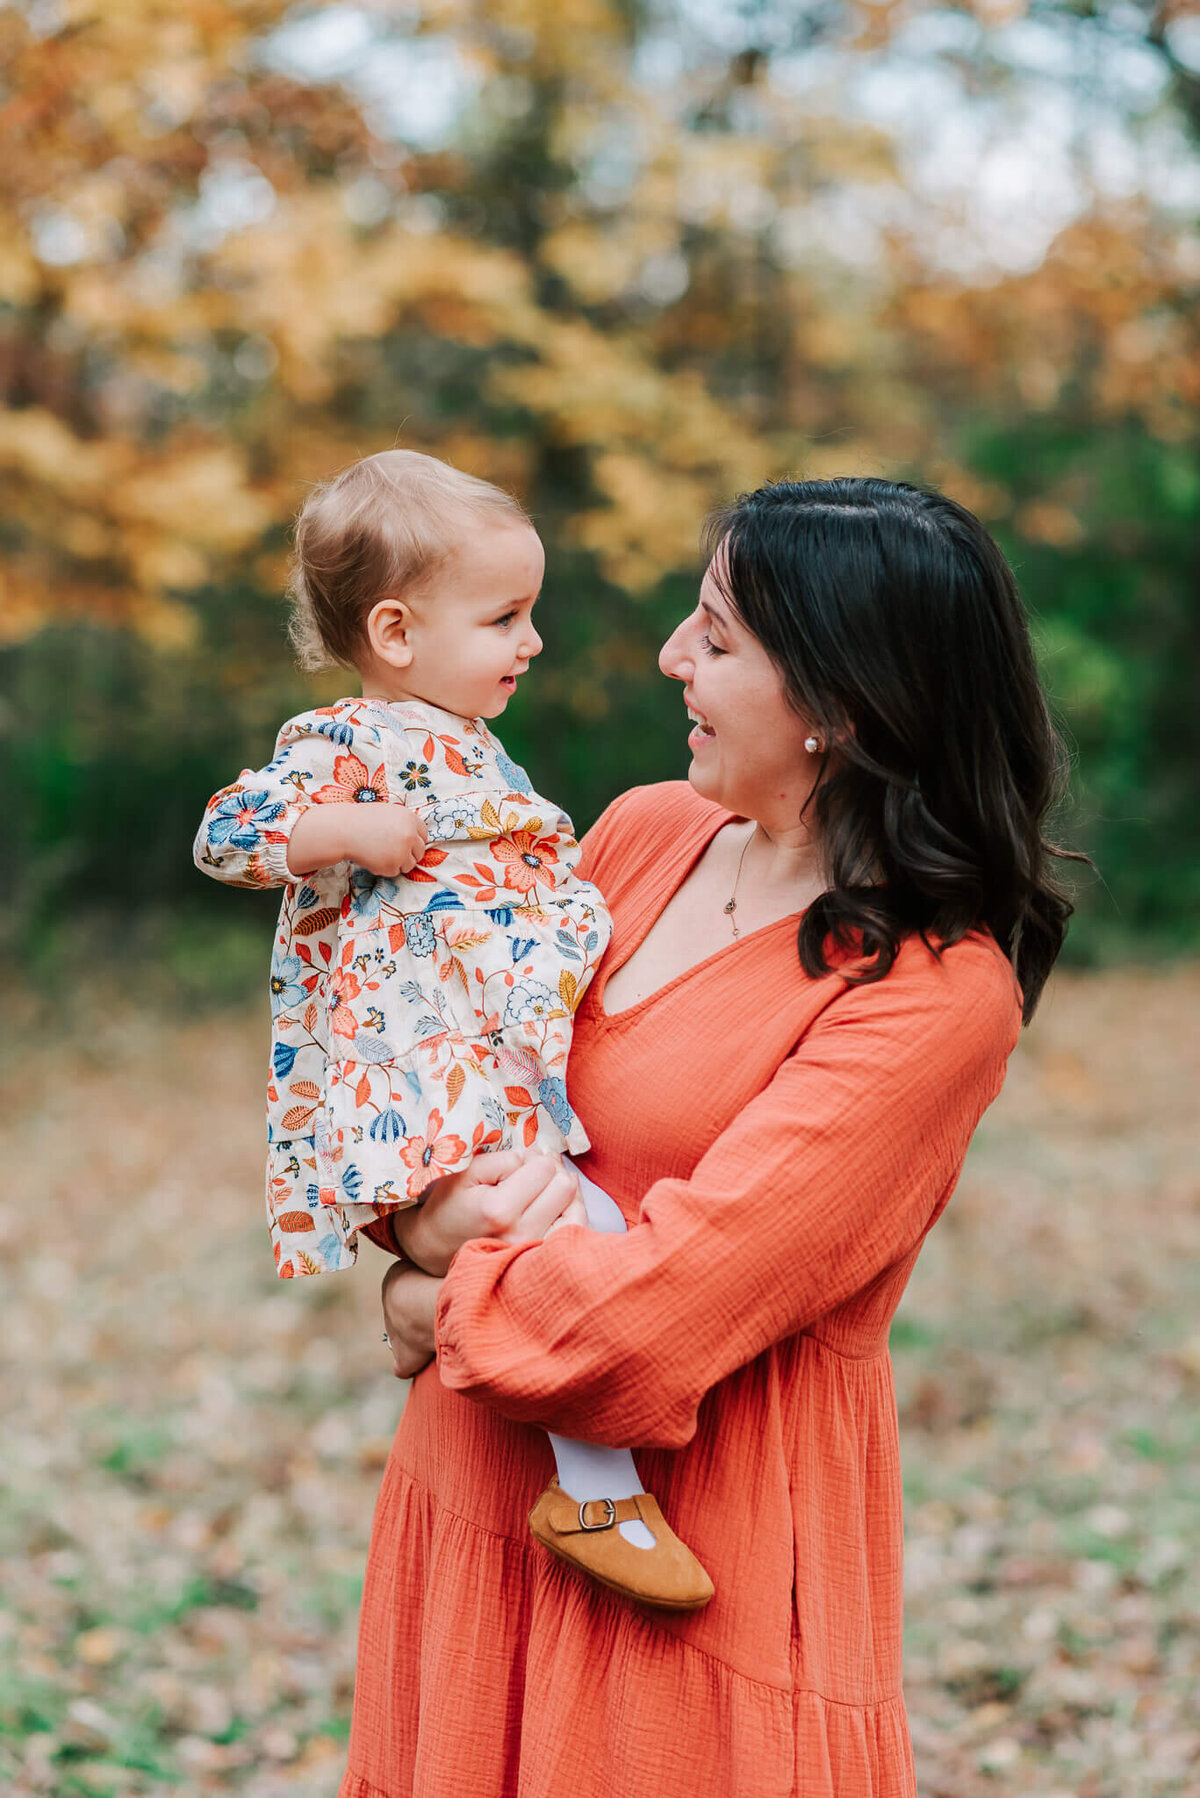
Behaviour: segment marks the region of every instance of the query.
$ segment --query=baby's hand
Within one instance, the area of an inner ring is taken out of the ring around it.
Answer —
[[[345,808],[350,815],[343,818],[345,859],[377,876],[392,878],[406,874],[420,862],[429,837],[424,823],[402,802],[384,802]]]

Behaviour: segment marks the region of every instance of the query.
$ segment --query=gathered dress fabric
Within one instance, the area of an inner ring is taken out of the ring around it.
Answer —
[[[798,966],[795,917],[749,932],[619,1014],[604,1012],[606,977],[634,951],[729,815],[676,782],[624,794],[589,833],[580,872],[600,885],[614,916],[614,943],[578,1014],[568,1084],[593,1148],[581,1165],[622,1207],[628,1234],[602,1236],[566,1226],[538,1245],[469,1244],[457,1255],[438,1302],[438,1360],[413,1381],[378,1500],[364,1592],[353,1721],[342,1798],[914,1798],[916,1786],[901,1687],[902,1501],[888,1327],[926,1234],[952,1193],[976,1121],[997,1092],[1020,1024],[1020,995],[1009,964],[990,937],[975,934],[940,953],[910,938],[884,980],[856,987],[839,970],[811,979]],[[544,1430],[633,1450],[643,1484],[713,1577],[717,1595],[703,1612],[674,1616],[639,1607],[574,1573],[530,1539],[526,1516],[555,1469]]]
[[[283,1279],[353,1267],[360,1229],[375,1237],[388,1213],[415,1203],[434,1178],[466,1168],[476,1152],[520,1146],[553,1154],[585,1151],[589,1143],[569,1103],[564,1079],[574,1014],[609,941],[609,919],[599,892],[574,873],[581,852],[569,817],[537,794],[482,718],[466,719],[424,702],[360,698],[317,708],[284,723],[267,767],[246,771],[209,801],[193,847],[197,867],[227,885],[284,889],[271,966],[272,1037],[267,1092],[267,1214],[276,1267]],[[345,862],[296,878],[288,868],[288,844],[298,820],[314,805],[394,802],[401,800],[423,821],[429,837],[419,863],[403,877],[381,877]]]

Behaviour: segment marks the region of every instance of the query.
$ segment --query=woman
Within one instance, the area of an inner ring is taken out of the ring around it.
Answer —
[[[614,910],[614,943],[577,1019],[571,1093],[594,1145],[585,1170],[617,1200],[630,1226],[626,1236],[548,1229],[571,1197],[566,1176],[496,1155],[397,1220],[399,1244],[424,1273],[398,1263],[385,1280],[385,1317],[401,1373],[438,1357],[414,1382],[384,1480],[369,1560],[346,1798],[836,1798],[910,1798],[916,1789],[901,1690],[901,1486],[887,1329],[924,1237],[950,1196],[975,1124],[1000,1087],[1007,1057],[1057,955],[1070,907],[1053,883],[1043,821],[1057,790],[1057,751],[1011,572],[977,520],[949,500],[877,479],[769,485],[715,521],[699,603],[660,655],[693,717],[689,780],[626,793],[587,837],[586,866]],[[715,1580],[716,1596],[705,1611],[664,1617],[604,1593],[529,1541],[525,1514],[552,1472],[544,1429],[635,1449],[642,1480]]]

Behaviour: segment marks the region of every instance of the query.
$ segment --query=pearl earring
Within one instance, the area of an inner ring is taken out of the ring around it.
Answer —
[[[820,748],[820,741],[815,735],[811,735],[805,739],[804,747],[809,754],[816,754]]]

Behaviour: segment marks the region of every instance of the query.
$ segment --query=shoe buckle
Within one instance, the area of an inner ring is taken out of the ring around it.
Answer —
[[[603,1531],[612,1528],[616,1521],[616,1505],[612,1499],[607,1497],[580,1502],[578,1509],[579,1526],[582,1531],[591,1532]],[[587,1506],[594,1503],[600,1504],[606,1507],[606,1514],[602,1522],[589,1522],[585,1515]]]

